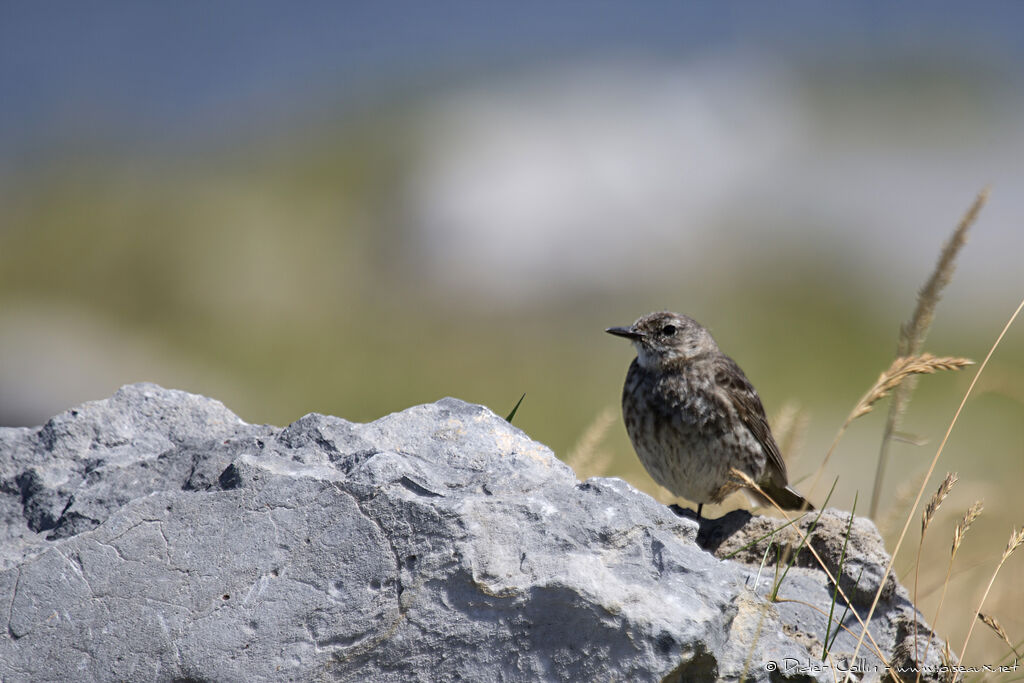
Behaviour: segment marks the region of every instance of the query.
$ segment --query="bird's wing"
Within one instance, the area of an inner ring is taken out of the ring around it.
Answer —
[[[724,393],[723,399],[735,408],[739,418],[760,444],[766,456],[766,473],[771,475],[771,480],[784,487],[789,483],[785,464],[770,429],[762,403],[755,389],[735,361],[724,355],[720,355],[715,359],[713,368],[716,386]]]

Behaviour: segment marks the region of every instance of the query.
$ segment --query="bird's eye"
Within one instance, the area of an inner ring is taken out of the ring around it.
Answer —
[[[676,332],[676,327],[670,324],[664,326],[661,331],[663,335],[668,336],[673,336]]]

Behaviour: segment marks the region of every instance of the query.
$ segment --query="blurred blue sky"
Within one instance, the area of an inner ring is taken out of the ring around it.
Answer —
[[[822,306],[821,327],[861,315],[892,331],[908,312],[946,237],[982,186],[994,188],[942,303],[949,329],[973,330],[971,344],[985,345],[1024,291],[1024,163],[1024,2],[451,2],[0,2],[0,259],[0,415],[7,400],[26,423],[140,377],[223,395],[258,396],[246,367],[231,381],[209,379],[226,365],[217,348],[235,349],[232,333],[247,339],[267,337],[259,321],[300,320],[296,339],[321,338],[332,319],[344,327],[389,300],[397,311],[463,320],[497,314],[503,334],[521,313],[580,311],[595,331],[659,307],[685,311],[713,328],[727,321],[759,341],[758,320],[735,312]],[[210,319],[224,325],[218,343],[171,361],[162,345],[170,329],[203,339]],[[354,357],[392,341],[383,325]],[[151,336],[130,350],[131,331]],[[397,401],[380,395],[377,409]],[[813,306],[801,292],[822,297]]]
[[[6,151],[7,168],[38,151],[54,152],[98,140],[106,151],[144,150],[155,144],[214,139],[223,134],[253,133],[330,108],[336,112],[396,92],[403,94],[504,69],[527,68],[549,62],[613,54],[684,59],[702,53],[743,51],[801,64],[920,57],[970,63],[980,61],[1003,70],[1019,89],[1023,49],[1024,3],[902,2],[647,2],[386,2],[11,2],[0,3],[0,152]]]

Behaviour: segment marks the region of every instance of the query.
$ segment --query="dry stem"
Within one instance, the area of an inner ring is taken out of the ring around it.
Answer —
[[[963,645],[959,655],[959,661],[962,661],[972,634],[986,599],[1002,566],[1012,553],[1024,543],[1024,527],[1020,531],[1014,530],[1002,555],[994,570],[987,586],[980,600]]]
[[[811,553],[820,567],[835,587],[847,604],[853,604],[839,584],[838,580],[830,571],[803,531],[793,523],[792,528],[799,534],[804,545]],[[793,522],[785,510],[780,507],[774,499],[769,495],[751,478],[745,473],[735,468],[730,468],[731,475],[745,486],[755,490],[772,504],[776,509],[789,523]],[[858,650],[863,641],[865,635],[869,639],[885,668],[889,668],[889,664],[867,627],[867,623],[871,617],[870,612],[866,621],[862,619],[855,609],[850,612],[862,627],[862,633],[858,643]],[[878,588],[880,594],[882,587]],[[883,583],[887,576],[883,578]]]
[[[919,292],[915,309],[910,320],[901,325],[897,351],[898,356],[914,355],[920,352],[934,317],[934,313],[943,288],[951,281],[957,255],[966,242],[968,230],[975,222],[989,195],[989,188],[984,188],[979,194],[941,250],[939,259],[928,280]],[[915,383],[912,377],[896,390],[891,403],[882,439],[869,510],[869,517],[875,519],[891,441],[899,426],[899,422],[905,410]]]
[[[608,430],[615,420],[615,410],[611,407],[606,407],[599,413],[583,432],[576,443],[567,455],[566,462],[581,480],[590,476],[598,476],[606,472],[611,460],[610,455],[598,449]]]
[[[990,359],[1000,344],[1006,333],[1024,307],[1024,298],[1020,303],[1005,325],[983,360],[963,397],[931,462],[925,478],[925,482],[930,477],[961,414],[966,403]],[[913,516],[913,512],[908,517],[900,534],[880,583],[882,585],[891,572],[893,564],[908,530]],[[881,596],[880,587],[873,600],[867,616],[868,622],[873,615]],[[855,661],[866,634],[866,630],[859,639],[852,656],[851,660]],[[922,484],[911,510],[916,510],[924,493],[924,484]],[[850,671],[845,680],[849,681]]]
[[[957,370],[974,362],[969,359],[957,357],[936,357],[929,353],[924,354],[896,358],[888,369],[882,373],[874,385],[862,396],[838,431],[823,460],[817,471],[811,490],[813,492],[822,474],[836,447],[847,429],[853,421],[871,411],[875,403],[884,398],[907,377],[918,374],[931,374],[941,370]]]
[[[926,506],[922,516],[921,540],[918,546],[914,569],[913,605],[918,605],[918,592],[920,563],[925,534],[930,523],[938,509],[959,478],[956,473],[948,473],[940,484],[936,492]],[[915,661],[921,661],[918,657],[918,621],[914,620],[914,635]]]

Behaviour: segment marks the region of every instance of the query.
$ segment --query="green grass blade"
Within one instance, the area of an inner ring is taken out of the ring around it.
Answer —
[[[836,573],[836,583],[834,589],[827,622],[822,654],[821,661],[825,661],[832,643],[839,630],[839,624],[837,624],[836,632],[831,641],[829,637],[833,620],[835,604],[838,596],[839,587],[838,583],[841,578],[847,550],[849,538],[852,530],[852,525],[855,513],[859,492],[856,492],[845,536],[838,569]]]
[[[511,411],[507,417],[505,418],[507,422],[511,423],[519,408],[522,402],[525,397],[526,393],[524,392]]]
[[[842,614],[837,622],[837,627],[830,640],[827,645],[827,651],[831,651],[834,642],[839,633],[842,624],[845,620],[851,609],[850,603],[847,603]],[[864,567],[862,566],[855,583],[855,588],[858,587],[864,571]]]
[[[770,600],[774,602],[778,596],[778,592],[789,570],[793,565],[800,552],[804,545],[813,533],[820,518],[826,508],[838,482],[838,477],[836,477],[830,490],[829,493],[814,520],[809,527],[807,533],[803,535],[800,542],[795,550],[791,555],[783,572],[776,582],[769,597]]]

